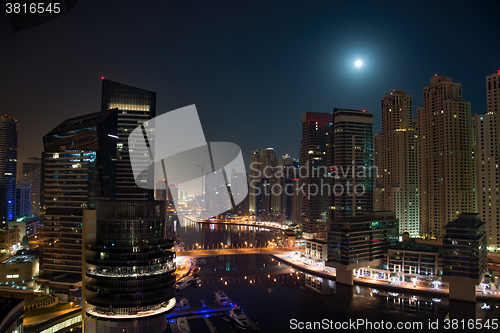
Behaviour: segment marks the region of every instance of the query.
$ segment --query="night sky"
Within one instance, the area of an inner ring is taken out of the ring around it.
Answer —
[[[473,113],[485,113],[485,76],[500,69],[500,1],[355,1],[166,1],[82,0],[76,7],[61,17],[29,30],[13,33],[3,10],[0,16],[0,112],[17,118],[19,123],[19,157],[39,156],[42,149],[42,137],[65,119],[100,110],[101,77],[157,92],[157,112],[161,113],[195,103],[208,141],[228,141],[241,145],[247,163],[252,150],[272,146],[281,154],[288,153],[297,158],[301,132],[301,114],[306,111],[331,112],[334,107],[364,109],[375,114],[375,132],[380,131],[380,99],[393,89],[406,89],[414,98],[415,109],[423,104],[422,91],[434,74],[449,76],[463,84],[464,99],[471,102]],[[359,58],[365,62],[363,67],[355,68],[352,63]]]

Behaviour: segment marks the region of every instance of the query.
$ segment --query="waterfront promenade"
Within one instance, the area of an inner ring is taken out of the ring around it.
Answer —
[[[371,277],[359,276],[354,275],[354,280],[356,284],[367,286],[373,288],[388,290],[399,292],[409,292],[417,294],[424,294],[440,296],[448,296],[449,290],[445,287],[428,287],[406,282],[396,282],[396,283],[385,281]],[[335,273],[326,271],[325,267],[321,267],[307,264],[297,258],[295,258],[288,253],[282,253],[280,254],[270,254],[271,257],[281,262],[305,273],[328,279],[335,280]],[[486,294],[482,291],[476,291],[476,298],[479,300],[487,300],[500,301],[500,291],[494,291]]]

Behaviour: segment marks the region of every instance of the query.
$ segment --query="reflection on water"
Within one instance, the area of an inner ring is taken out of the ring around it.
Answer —
[[[215,224],[199,223],[192,223],[186,224],[183,228],[178,221],[174,226],[177,234],[186,245],[186,248],[190,249],[197,244],[205,249],[210,248],[217,248],[223,244],[230,248],[260,247],[266,245],[268,241],[271,241],[277,237],[282,235],[282,231],[276,231],[258,227]]]
[[[290,320],[294,318],[301,321],[319,321],[326,319],[336,322],[360,318],[376,321],[419,321],[427,324],[430,319],[444,319],[450,309],[447,297],[438,299],[433,296],[426,296],[396,293],[360,286],[349,287],[337,284],[331,280],[319,278],[296,271],[263,254],[237,255],[206,257],[206,265],[201,268],[202,287],[189,289],[182,293],[182,297],[188,298],[192,306],[199,306],[201,298],[208,304],[214,304],[214,291],[220,289],[225,290],[229,297],[243,309],[253,321],[258,322],[262,332],[290,332]],[[498,304],[491,303],[491,310],[485,311],[478,309],[478,318],[499,318]],[[228,325],[220,318],[211,319],[219,332],[225,332]]]
[[[206,263],[201,269],[202,286],[184,291],[182,297],[186,297],[193,306],[199,306],[201,298],[208,304],[214,304],[214,290],[223,289],[248,314],[253,321],[258,322],[262,332],[290,332],[290,319],[302,321],[319,321],[326,319],[337,322],[361,318],[373,321],[419,321],[427,325],[429,320],[438,319],[442,321],[455,304],[451,304],[446,297],[439,297],[397,293],[360,286],[349,287],[337,284],[331,280],[318,278],[296,271],[264,254],[234,255],[205,257]],[[277,231],[269,231],[247,226],[234,226],[211,224],[193,224],[181,228],[177,224],[177,233],[190,249],[195,243],[213,246],[221,243],[239,247],[243,247],[258,243],[263,244],[282,234]],[[475,306],[477,318],[484,320],[500,317],[499,307],[500,303],[488,302],[490,309],[482,311],[483,302],[478,302]],[[220,332],[233,332],[230,326],[219,317],[210,319]],[[200,327],[199,332],[206,331],[206,325],[202,322],[190,321],[193,327]],[[459,311],[473,312],[470,306],[465,310],[461,306]]]

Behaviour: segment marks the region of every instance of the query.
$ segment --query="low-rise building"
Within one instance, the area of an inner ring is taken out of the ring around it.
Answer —
[[[307,239],[306,241],[305,254],[306,257],[316,262],[326,262],[327,258],[328,250],[328,246],[326,241],[318,239]]]
[[[446,234],[443,240],[443,280],[449,282],[449,298],[457,300],[475,302],[476,298],[475,286],[480,283],[487,269],[487,258],[486,223],[482,221],[479,214],[461,214],[457,219],[447,224],[445,227]]]
[[[39,256],[38,251],[34,250],[29,251],[27,250],[18,250],[16,254],[0,262],[0,285],[15,285],[29,287],[33,287],[33,282],[34,276],[38,274],[39,268]]]
[[[410,240],[411,241],[402,242],[395,246],[388,249],[388,251],[385,255],[384,269],[394,273],[402,273],[410,277],[416,275],[432,276],[441,275],[443,267],[442,262],[442,246],[439,245],[423,244]]]

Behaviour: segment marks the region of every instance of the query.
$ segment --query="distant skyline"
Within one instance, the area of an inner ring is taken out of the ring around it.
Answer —
[[[422,1],[411,3],[396,1],[358,1],[355,7],[345,2],[323,1],[230,2],[162,1],[154,4],[115,0],[103,2],[82,2],[62,17],[28,30],[12,34],[5,15],[0,16],[0,44],[5,51],[0,55],[0,113],[15,117],[19,124],[19,157],[39,157],[42,150],[42,137],[66,119],[100,110],[101,77],[157,92],[157,115],[195,103],[208,141],[230,141],[242,146],[245,162],[249,164],[252,150],[273,146],[279,156],[287,153],[298,159],[301,130],[301,113],[306,112],[332,112],[334,107],[361,109],[374,113],[374,132],[380,132],[380,99],[393,89],[403,89],[413,96],[415,117],[417,107],[423,106],[423,90],[434,74],[450,77],[463,85],[463,98],[470,102],[473,114],[485,113],[486,109],[485,76],[499,70],[500,3],[492,0],[469,2]],[[363,60],[363,67],[353,66],[357,59]]]

